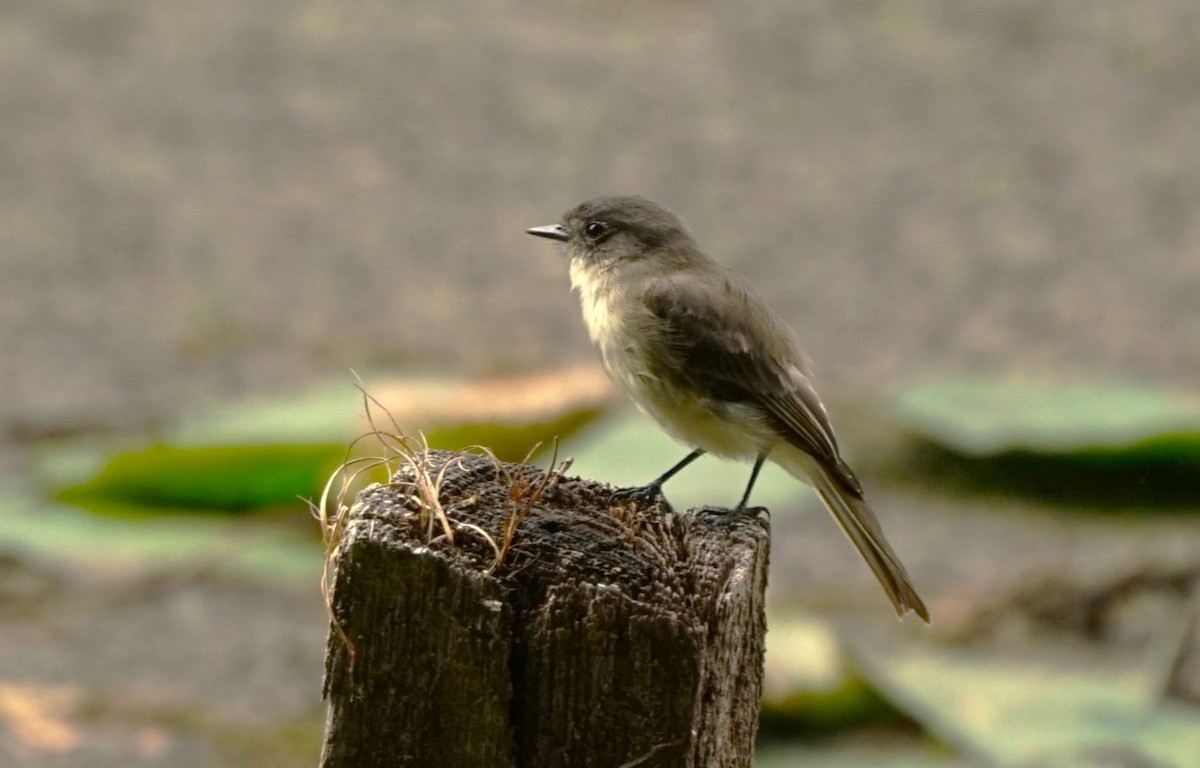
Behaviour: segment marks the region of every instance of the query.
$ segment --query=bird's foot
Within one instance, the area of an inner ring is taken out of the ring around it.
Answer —
[[[743,517],[747,517],[755,519],[765,515],[769,521],[770,511],[766,507],[756,506],[751,507],[740,505],[735,508],[711,506],[705,506],[695,508],[691,511],[697,515],[706,515],[726,521],[731,521]]]
[[[675,513],[662,491],[662,483],[652,483],[642,486],[627,487],[614,490],[609,497],[609,504],[612,504],[631,501],[647,505],[660,504],[666,513],[670,514]]]
[[[736,516],[745,516],[755,518],[761,516],[765,516],[770,519],[770,511],[767,507],[761,506],[747,506],[740,503],[731,513]]]

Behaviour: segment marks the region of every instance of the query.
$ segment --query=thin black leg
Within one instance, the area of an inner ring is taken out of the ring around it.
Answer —
[[[736,512],[742,512],[746,510],[751,493],[761,469],[768,455],[764,452],[758,456],[753,467],[748,483],[742,498],[736,508]]]
[[[704,449],[695,449],[695,450],[648,485],[661,487],[664,483],[697,459],[705,454]]]
[[[614,491],[610,497],[610,502],[628,500],[635,500],[650,503],[659,500],[667,511],[673,511],[663,496],[662,491],[663,484],[704,454],[704,449],[696,449],[653,481],[644,486],[622,488]]]

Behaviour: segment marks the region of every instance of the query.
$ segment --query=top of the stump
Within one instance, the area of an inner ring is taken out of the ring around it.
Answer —
[[[712,571],[729,568],[740,559],[734,555],[695,562],[697,553],[712,548],[754,551],[768,537],[766,522],[716,509],[679,515],[665,513],[661,506],[633,503],[609,504],[612,487],[586,479],[546,474],[533,466],[502,463],[484,455],[431,451],[418,455],[398,471],[389,484],[373,486],[363,491],[350,511],[348,525],[371,524],[374,536],[399,547],[427,547],[457,561],[461,566],[489,574],[503,584],[547,587],[565,581],[615,586],[634,600],[675,605],[707,592],[697,581],[722,581],[732,574]],[[412,493],[419,474],[438,481],[437,499],[455,536],[450,542],[440,521],[423,528],[419,494]],[[505,546],[505,530],[516,523],[510,546]],[[497,547],[505,552],[497,559]]]

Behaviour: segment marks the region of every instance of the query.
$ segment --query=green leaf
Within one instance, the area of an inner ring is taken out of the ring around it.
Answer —
[[[817,620],[773,614],[769,617],[763,705],[760,715],[760,734],[765,738],[831,734],[852,729],[884,725],[910,725],[911,721],[883,697],[860,676],[836,634],[826,623]]]
[[[203,447],[180,447],[161,445],[120,453],[112,457],[92,479],[64,488],[58,498],[95,510],[120,508],[127,511],[139,506],[146,507],[218,510],[238,510],[285,505],[297,506],[300,496],[311,497],[317,495],[328,477],[346,455],[346,447],[340,444],[311,445],[259,445]]]
[[[900,420],[916,441],[913,470],[907,474],[943,487],[956,485],[978,490],[995,490],[1099,507],[1143,507],[1148,504],[1193,506],[1200,502],[1200,402],[1177,393],[1148,387],[1042,382],[1023,379],[956,379],[914,387],[899,399],[897,409]]]
[[[446,425],[431,429],[425,433],[430,447],[447,450],[459,450],[483,445],[491,450],[501,461],[520,462],[528,457],[541,455],[551,450],[554,438],[563,438],[573,434],[594,420],[601,412],[601,408],[583,408],[564,413],[555,418],[525,422],[480,422]]]
[[[1160,460],[1200,461],[1200,401],[1178,393],[1149,387],[1092,384],[1079,382],[1059,383],[1026,379],[954,379],[917,386],[899,398],[898,412],[905,425],[915,433],[962,455],[982,457],[1016,451],[1045,454],[1073,454],[1095,457],[1107,456],[1144,457]]]
[[[1005,658],[959,650],[917,649],[871,653],[872,662],[862,673],[926,729],[948,743],[989,764],[1015,766],[1079,767],[1109,765],[1112,756],[1121,756],[1121,765],[1153,765],[1165,768],[1191,768],[1200,754],[1200,711],[1153,701],[1149,676],[1144,670],[1115,667],[1108,661],[1097,662],[1095,667],[1067,663],[1061,654],[1047,654],[1047,659]]]
[[[296,506],[301,498],[317,497],[331,473],[348,457],[347,445],[370,430],[362,395],[348,382],[293,397],[228,405],[205,414],[188,414],[160,445],[128,447],[91,441],[40,447],[39,468],[50,486],[59,489],[58,497],[100,513],[190,510],[244,510],[283,505]],[[475,446],[488,447],[502,460],[521,461],[536,447],[538,452],[550,451],[554,438],[570,435],[595,419],[603,410],[611,392],[599,371],[567,369],[518,377],[484,380],[404,378],[385,379],[369,387],[371,418],[381,432],[403,432],[414,439],[423,434],[431,447],[453,450]],[[353,456],[391,454],[375,437],[355,443]],[[363,479],[386,480],[381,474]]]
[[[18,550],[59,563],[75,564],[105,572],[112,570],[134,571],[203,566],[217,572],[285,586],[318,584],[325,557],[313,522],[312,533],[278,525],[217,516],[99,516],[70,505],[47,502],[10,487],[0,494],[0,549]]]

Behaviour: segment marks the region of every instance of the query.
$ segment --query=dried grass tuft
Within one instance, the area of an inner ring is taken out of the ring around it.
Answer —
[[[431,465],[428,443],[423,433],[413,437],[406,434],[388,409],[366,389],[360,378],[356,383],[363,399],[363,409],[370,429],[349,444],[343,462],[329,477],[318,500],[307,504],[320,526],[325,551],[321,590],[331,624],[348,650],[352,670],[356,649],[333,612],[332,592],[335,575],[334,563],[345,534],[350,504],[365,484],[365,476],[382,468],[386,471],[388,485],[398,488],[409,510],[406,516],[425,545],[457,547],[460,536],[469,535],[481,537],[494,554],[486,572],[492,574],[503,566],[516,541],[519,527],[545,493],[555,485],[572,463],[571,458],[558,462],[558,439],[554,439],[550,468],[544,473],[535,473],[530,460],[542,444],[535,444],[517,467],[501,462],[487,446],[473,446],[453,455],[434,471]],[[441,503],[440,490],[446,474],[468,451],[487,455],[494,463],[497,478],[507,487],[501,529],[493,534],[476,524],[452,518]],[[373,441],[380,447],[375,455],[354,456],[365,441]],[[386,417],[385,428],[380,427],[376,419],[377,412]]]

